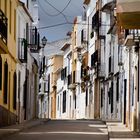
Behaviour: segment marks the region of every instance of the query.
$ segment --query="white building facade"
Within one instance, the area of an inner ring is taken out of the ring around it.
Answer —
[[[20,123],[26,121],[24,120],[29,120],[34,118],[37,117],[37,107],[36,100],[37,102],[38,82],[38,66],[37,62],[34,58],[30,50],[30,48],[29,43],[31,46],[29,35],[29,27],[32,27],[32,23],[33,21],[26,4],[23,2],[19,1],[16,15],[17,13],[17,34],[16,38],[17,42],[17,61],[18,59],[17,68],[17,104],[18,112],[17,110],[18,122]]]

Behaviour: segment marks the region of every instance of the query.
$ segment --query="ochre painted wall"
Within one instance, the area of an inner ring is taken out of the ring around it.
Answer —
[[[13,109],[13,77],[14,73],[16,70],[16,16],[17,0],[0,0],[0,8],[6,16],[8,19],[8,28],[7,39],[8,37],[7,46],[7,53],[5,54],[0,54],[2,58],[2,90],[0,90],[0,106],[9,113],[12,113],[12,117],[14,114],[16,117],[16,111],[17,110]],[[4,64],[7,60],[8,66],[8,91],[7,104],[4,104],[3,98],[4,92]],[[4,47],[6,46],[2,46],[0,47]],[[0,110],[1,112],[2,110],[2,109]]]

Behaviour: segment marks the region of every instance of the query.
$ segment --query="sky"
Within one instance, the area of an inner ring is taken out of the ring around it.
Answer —
[[[61,39],[68,37],[66,36],[67,32],[72,30],[72,24],[65,24],[63,25],[50,28],[49,26],[64,23],[68,22],[73,23],[74,18],[77,16],[82,16],[83,12],[83,0],[39,0],[39,25],[41,36],[41,37],[46,36],[46,37],[48,40],[48,42],[50,42]],[[63,13],[58,12],[61,11],[62,11],[63,9]],[[42,27],[49,27],[45,28],[42,28]]]

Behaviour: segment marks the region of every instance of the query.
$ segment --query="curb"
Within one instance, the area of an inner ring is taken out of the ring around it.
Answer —
[[[50,119],[46,119],[44,120],[45,119],[38,121],[40,120],[36,120],[37,121],[39,122],[35,122],[35,124],[28,125],[27,123],[27,126],[24,126],[24,122],[22,127],[21,125],[21,128],[18,129],[20,130],[13,131],[9,131],[2,134],[0,134],[0,140],[1,140],[6,137],[16,134],[24,130],[33,128],[33,127],[46,123],[50,121]],[[20,124],[19,123],[19,125],[20,125]],[[17,124],[17,126],[18,126],[18,125]],[[35,121],[35,120],[34,120],[34,121]]]

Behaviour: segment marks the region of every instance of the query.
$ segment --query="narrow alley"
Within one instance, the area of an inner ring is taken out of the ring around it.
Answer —
[[[140,0],[0,0],[0,140],[31,140],[88,140],[140,140]]]

